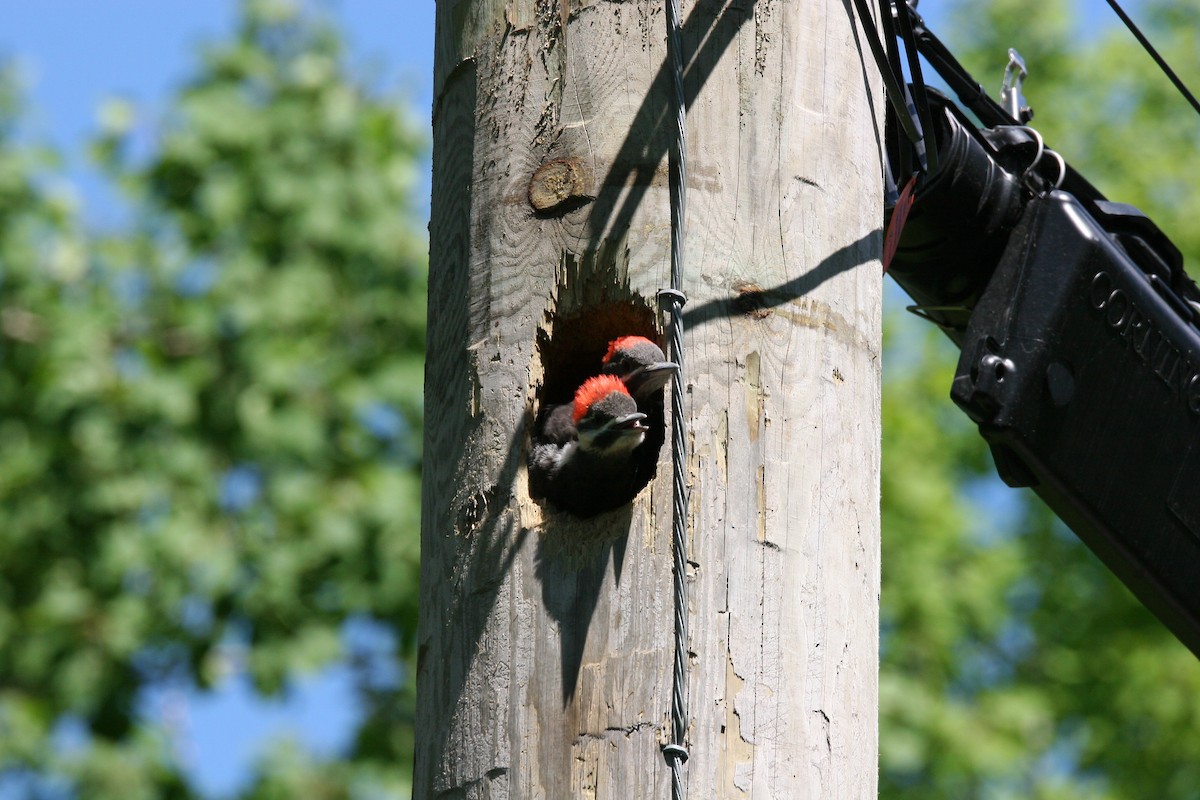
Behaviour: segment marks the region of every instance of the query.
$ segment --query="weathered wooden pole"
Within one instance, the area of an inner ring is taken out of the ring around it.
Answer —
[[[525,466],[533,417],[542,403],[562,400],[619,333],[663,334],[655,293],[667,285],[670,241],[667,175],[671,89],[661,0],[438,0],[437,19],[418,722],[415,798],[668,798],[670,776],[659,747],[668,735],[672,679],[670,445],[662,448],[657,476],[629,507],[584,521],[541,508],[527,496]],[[690,798],[872,798],[876,795],[879,550],[878,510],[880,350],[881,92],[848,4],[831,0],[699,0],[682,4],[689,161],[685,339],[689,445],[690,716],[686,781]]]

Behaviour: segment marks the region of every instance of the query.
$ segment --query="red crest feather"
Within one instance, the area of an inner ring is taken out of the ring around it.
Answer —
[[[628,335],[617,338],[610,343],[606,354],[603,359],[603,364],[608,364],[614,357],[618,350],[628,348],[644,342],[653,344],[650,340],[645,337],[633,335]]]
[[[614,392],[618,392],[628,395],[629,393],[620,377],[609,375],[599,375],[587,379],[576,392],[574,399],[573,420],[577,424],[587,412],[588,408],[594,403]]]

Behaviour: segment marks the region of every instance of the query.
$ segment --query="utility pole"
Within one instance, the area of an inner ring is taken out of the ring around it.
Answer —
[[[662,0],[438,0],[433,124],[434,142],[415,798],[438,798],[670,798],[670,774],[660,749],[669,736],[672,677],[671,445],[662,447],[656,476],[630,506],[584,520],[540,508],[528,495],[525,467],[533,418],[542,403],[561,400],[618,334],[663,335],[655,293],[668,285],[670,236],[667,156],[671,133],[671,85]],[[688,201],[684,287],[690,619],[688,763],[684,767],[688,798],[872,798],[876,796],[879,555],[881,144],[882,93],[860,29],[842,2],[696,0],[683,2],[682,49],[688,105]]]

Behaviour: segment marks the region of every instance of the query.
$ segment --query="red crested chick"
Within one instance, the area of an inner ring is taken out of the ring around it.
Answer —
[[[610,343],[607,352],[602,361],[602,374],[619,376],[640,406],[648,400],[652,399],[679,370],[679,365],[668,360],[660,347],[646,337],[629,335],[617,338]]]
[[[616,508],[632,500],[638,489],[632,482],[632,453],[643,441],[647,432],[646,415],[638,411],[636,402],[621,379],[613,375],[601,375],[587,379],[576,391],[572,402],[547,408],[540,416],[533,435],[533,445],[528,463],[530,495],[538,500],[546,499],[557,508],[585,517]]]

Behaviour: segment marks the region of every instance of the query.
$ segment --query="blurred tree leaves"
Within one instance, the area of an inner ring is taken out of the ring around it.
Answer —
[[[105,106],[93,154],[132,201],[129,228],[99,233],[85,229],[73,204],[47,188],[47,159],[17,139],[20,97],[8,74],[0,91],[0,595],[0,768],[87,788],[87,797],[188,796],[166,734],[138,711],[145,686],[161,680],[209,687],[237,652],[260,692],[280,692],[296,676],[347,655],[343,624],[349,618],[381,621],[396,631],[402,660],[411,660],[416,614],[426,246],[412,198],[423,143],[397,97],[378,97],[346,71],[339,34],[323,21],[280,0],[245,2],[235,37],[209,47],[146,154],[135,143],[147,130],[127,104]],[[304,763],[330,790],[304,796],[337,796],[404,784],[410,760],[411,691],[404,675],[361,687],[377,705],[358,736],[345,766]],[[280,796],[300,759],[283,747],[265,761],[253,795]],[[84,723],[76,749],[51,746],[64,720]]]
[[[939,335],[893,320],[886,354],[906,362],[885,381],[883,489],[884,520],[881,705],[881,798],[1196,798],[1200,777],[1200,665],[1031,494],[1007,489],[991,477],[983,442],[946,397],[957,353]],[[955,24],[936,31],[983,84],[998,87],[1008,47],[1017,47],[1030,67],[1025,93],[1036,113],[1033,122],[1047,141],[1109,197],[1141,207],[1172,237],[1193,269],[1200,264],[1200,234],[1191,222],[1199,212],[1200,121],[1122,26],[1085,30],[1082,4],[1056,0],[962,1],[954,5]],[[1158,1],[1137,6],[1139,22],[1182,75],[1200,79],[1200,56],[1195,46],[1200,16],[1194,8]]]

